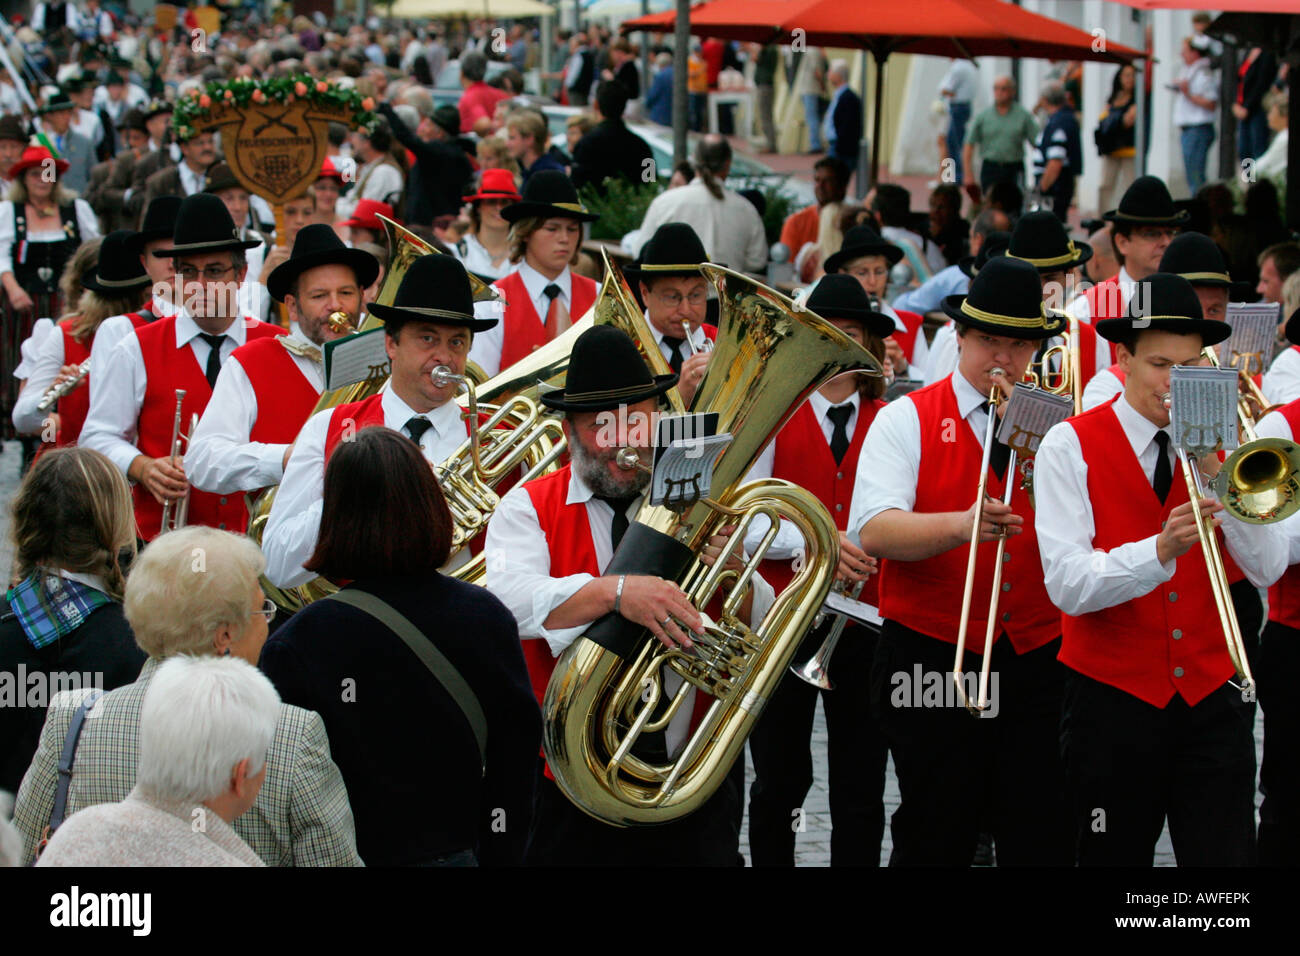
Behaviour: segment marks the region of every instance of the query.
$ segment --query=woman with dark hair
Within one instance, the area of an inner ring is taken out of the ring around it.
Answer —
[[[1117,208],[1121,197],[1136,177],[1136,142],[1135,129],[1137,108],[1135,99],[1136,73],[1133,64],[1123,64],[1116,72],[1106,107],[1100,118],[1094,137],[1102,161],[1101,194],[1101,207],[1107,209]]]
[[[11,534],[15,556],[15,580],[0,618],[0,679],[22,696],[22,700],[0,700],[0,790],[16,791],[37,747],[49,699],[55,691],[93,685],[109,690],[135,681],[145,660],[123,615],[124,568],[134,554],[136,540],[133,507],[127,482],[119,469],[98,452],[77,448],[56,450],[42,456],[25,477],[12,504]],[[45,688],[40,700],[31,699],[32,688]]]
[[[541,733],[540,713],[528,680],[514,616],[488,591],[439,574],[451,548],[452,518],[433,474],[414,442],[396,430],[369,426],[336,448],[325,471],[320,534],[306,569],[348,583],[335,598],[315,602],[289,620],[265,645],[260,664],[286,702],[320,712],[328,731],[333,757],[342,772],[356,820],[358,851],[368,865],[450,865],[520,863],[530,820]],[[458,685],[469,689],[468,700],[454,691]]]

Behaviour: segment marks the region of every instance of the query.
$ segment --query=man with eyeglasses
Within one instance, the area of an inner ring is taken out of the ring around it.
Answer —
[[[1159,271],[1160,262],[1167,248],[1189,217],[1187,211],[1176,209],[1168,189],[1162,180],[1149,174],[1135,180],[1122,197],[1118,208],[1103,215],[1111,225],[1112,241],[1116,257],[1121,266],[1119,274],[1094,286],[1073,301],[1066,309],[1082,322],[1096,323],[1105,320],[1123,318],[1138,283]],[[1112,362],[1117,361],[1112,344]]]
[[[684,402],[689,405],[704,375],[717,333],[717,326],[704,324],[708,299],[708,285],[699,265],[709,261],[702,243],[694,229],[685,223],[673,222],[661,225],[643,247],[638,261],[623,271],[630,283],[636,283],[645,309],[645,316],[663,356],[673,372],[679,373],[678,388]]]
[[[189,495],[188,522],[243,533],[248,522],[243,496],[210,494],[192,488],[180,459],[173,456],[172,438],[180,392],[180,434],[188,435],[192,417],[203,415],[223,362],[241,345],[260,338],[285,334],[280,328],[240,315],[237,292],[247,272],[244,250],[257,243],[240,240],[234,222],[222,201],[212,194],[200,193],[186,197],[180,205],[170,248],[155,248],[152,255],[173,260],[175,288],[171,299],[179,312],[139,327],[119,341],[102,366],[80,442],[108,456],[134,484],[133,491],[138,534],[147,542],[161,532],[163,503],[180,501]]]

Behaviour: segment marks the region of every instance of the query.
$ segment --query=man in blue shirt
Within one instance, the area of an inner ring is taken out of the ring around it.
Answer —
[[[1042,101],[1049,114],[1033,154],[1033,168],[1038,190],[1050,202],[1052,210],[1062,222],[1066,222],[1070,205],[1073,198],[1076,177],[1082,173],[1082,151],[1078,124],[1074,112],[1068,105],[1064,87],[1059,81],[1051,81],[1043,88]]]

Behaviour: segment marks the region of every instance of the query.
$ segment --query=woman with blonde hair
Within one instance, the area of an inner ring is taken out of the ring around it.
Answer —
[[[0,789],[15,791],[35,751],[52,687],[79,686],[89,680],[108,690],[135,680],[146,657],[134,641],[122,609],[126,569],[134,555],[136,539],[133,506],[125,476],[104,456],[86,448],[59,449],[41,457],[24,479],[12,503],[10,534],[14,550],[14,579],[0,623],[0,677],[8,677],[22,694],[34,687],[44,688],[40,700],[25,700],[0,707]]]
[[[75,311],[61,318],[56,333],[45,337],[33,363],[31,374],[14,407],[13,419],[16,430],[25,434],[39,433],[59,447],[75,444],[88,413],[89,401],[89,377],[81,372],[81,366],[88,361],[96,332],[100,324],[109,317],[132,313],[149,297],[150,278],[130,242],[133,232],[120,230],[93,244],[98,247],[99,256],[80,276],[77,285],[83,288]],[[82,383],[65,394],[51,413],[40,411],[39,405],[49,387],[78,378]],[[82,257],[82,250],[78,250],[73,265]]]
[[[476,149],[476,158],[480,169],[498,168],[508,170],[512,176],[517,178],[520,174],[519,165],[510,154],[505,140],[499,136],[489,136],[479,140]]]

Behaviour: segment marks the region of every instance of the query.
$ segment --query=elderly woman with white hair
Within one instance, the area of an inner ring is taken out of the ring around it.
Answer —
[[[178,655],[237,657],[256,665],[275,609],[263,596],[258,579],[265,565],[260,550],[244,536],[193,525],[158,537],[147,547],[133,567],[125,590],[124,613],[139,646],[149,655],[136,681],[105,694],[93,705],[93,719],[81,721],[66,804],[68,816],[87,806],[123,801],[136,784],[140,738],[140,716],[147,692],[164,662]],[[267,865],[300,866],[358,865],[354,821],[343,779],[331,757],[324,724],[317,713],[281,703],[264,784],[251,811],[234,821],[234,829]],[[75,716],[87,696],[85,690],[60,693],[51,703],[38,748],[20,788],[13,818],[24,838],[26,858],[30,859],[51,820],[59,779],[57,766]]]
[[[270,681],[252,665],[239,659],[177,655],[160,666],[150,683],[140,713],[138,766],[135,786],[122,802],[88,807],[73,815],[51,838],[37,866],[261,866],[266,865],[229,825],[252,807],[267,775],[267,755],[275,734],[281,701]]]

